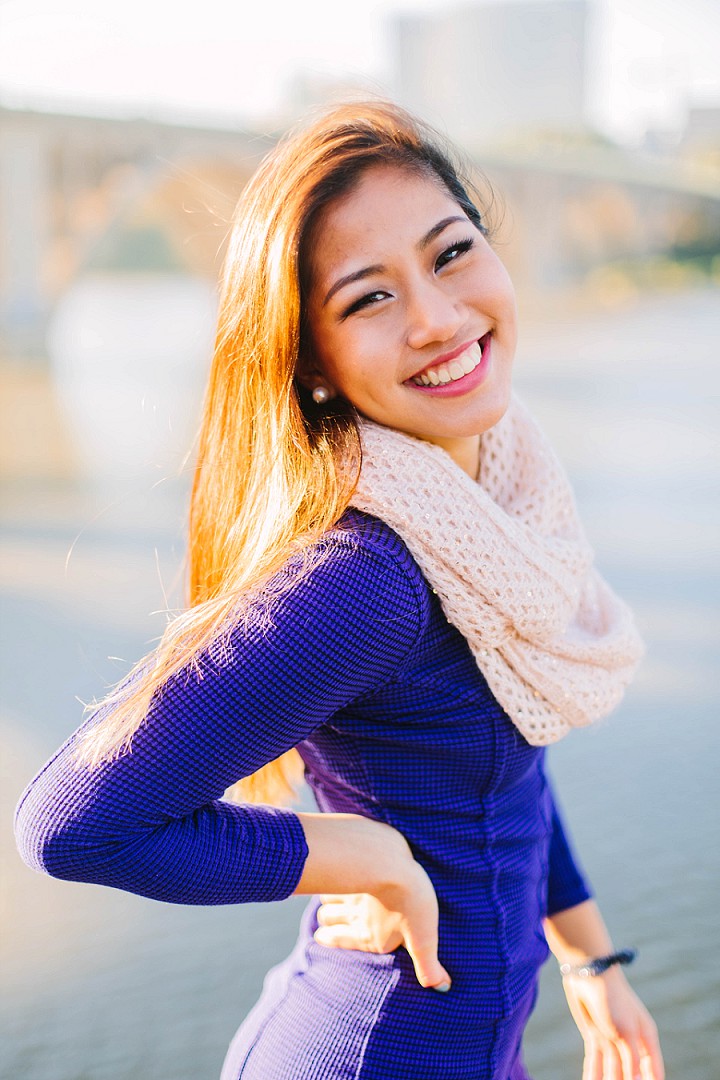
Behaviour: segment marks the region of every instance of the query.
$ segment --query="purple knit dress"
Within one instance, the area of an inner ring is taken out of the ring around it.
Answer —
[[[547,956],[541,918],[586,900],[590,894],[571,855],[544,771],[544,751],[527,743],[492,696],[463,638],[451,624],[401,539],[381,521],[351,509],[327,538],[325,559],[276,601],[269,619],[263,613],[237,626],[225,647],[212,648],[197,672],[181,672],[157,696],[129,754],[96,770],[76,769],[71,756],[77,732],[28,786],[17,812],[18,847],[29,865],[61,878],[101,883],[172,903],[219,904],[279,900],[294,892],[308,854],[302,826],[292,810],[229,804],[220,798],[229,785],[295,745],[305,761],[308,781],[322,811],[355,813],[387,822],[401,831],[432,880],[439,899],[439,958],[454,980],[446,995],[419,986],[405,948],[381,955],[325,947],[313,941],[318,898],[309,900],[293,953],[268,973],[261,998],[239,1029],[225,1061],[221,1080],[525,1080],[519,1044],[536,995],[538,970]],[[282,576],[298,571],[291,561]]]

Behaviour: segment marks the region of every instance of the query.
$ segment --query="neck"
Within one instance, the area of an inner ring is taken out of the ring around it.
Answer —
[[[479,479],[481,435],[474,435],[467,437],[432,437],[425,440],[443,448],[456,464],[474,480]]]

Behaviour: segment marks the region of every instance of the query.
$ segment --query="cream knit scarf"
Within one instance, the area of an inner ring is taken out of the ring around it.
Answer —
[[[515,397],[502,420],[482,436],[479,482],[473,481],[442,448],[367,420],[360,421],[363,458],[360,480],[351,504],[381,519],[400,535],[440,600],[445,615],[465,637],[493,694],[528,742],[540,746],[560,739],[573,727],[586,725],[610,712],[619,701],[644,651],[629,608],[616,596],[592,565],[593,553],[579,522],[569,481],[550,446],[525,407]]]

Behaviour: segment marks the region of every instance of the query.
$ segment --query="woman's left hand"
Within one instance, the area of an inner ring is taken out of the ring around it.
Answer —
[[[585,1050],[582,1080],[664,1080],[664,1066],[656,1027],[649,1013],[632,989],[619,969],[615,966],[600,976],[583,978],[575,976],[565,977],[563,983],[570,1010],[584,1040]]]

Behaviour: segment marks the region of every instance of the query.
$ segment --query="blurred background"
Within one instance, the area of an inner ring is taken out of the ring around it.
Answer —
[[[495,242],[516,283],[522,316],[516,385],[546,426],[571,474],[602,571],[633,604],[648,644],[648,657],[624,704],[609,721],[562,741],[549,756],[577,846],[618,945],[641,949],[633,980],[659,1021],[671,1078],[710,1080],[720,1059],[720,980],[712,951],[720,939],[718,794],[718,426],[720,310],[720,7],[712,0],[499,0],[471,3],[306,0],[303,5],[93,0],[0,0],[0,459],[3,734],[2,1023],[0,1074],[26,1080],[213,1080],[236,1027],[257,997],[268,966],[288,953],[304,901],[197,910],[38,877],[19,862],[11,837],[11,811],[25,783],[82,718],[82,703],[102,694],[161,635],[168,613],[182,605],[182,558],[193,437],[213,339],[217,282],[234,202],[257,163],[288,126],[318,104],[352,95],[387,94],[409,106],[458,143],[491,198]],[[578,1080],[580,1043],[563,1002],[557,974],[549,964],[527,1040],[527,1061],[536,1080]]]

